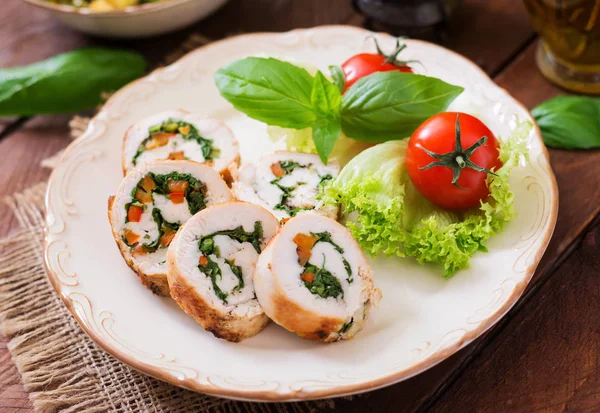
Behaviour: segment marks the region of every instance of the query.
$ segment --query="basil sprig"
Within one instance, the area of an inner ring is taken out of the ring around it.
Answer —
[[[427,118],[446,109],[451,102],[462,92],[463,88],[448,84],[439,79],[415,74],[394,71],[373,74],[358,81],[342,95],[344,86],[343,71],[330,67],[335,83],[330,82],[319,70],[313,77],[304,69],[287,62],[271,58],[248,57],[236,61],[217,71],[214,76],[220,94],[237,109],[252,118],[274,126],[296,129],[312,128],[315,146],[322,161],[326,162],[341,132],[354,139],[371,142],[378,142],[406,138]]]
[[[544,143],[549,147],[565,149],[588,149],[600,147],[600,98],[581,96],[559,96],[542,103],[531,111],[541,130]]]
[[[43,61],[26,66],[0,69],[0,116],[28,116],[40,114],[52,114],[76,112],[93,107],[100,103],[102,93],[115,91],[144,73],[146,65],[144,58],[139,54],[122,50],[95,48],[87,48],[58,55]]]

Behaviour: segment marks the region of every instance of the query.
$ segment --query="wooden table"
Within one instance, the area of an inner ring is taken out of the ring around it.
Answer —
[[[551,243],[527,291],[517,304],[492,330],[441,364],[412,379],[353,400],[335,402],[339,412],[506,412],[600,411],[600,221],[600,151],[574,152],[551,150],[551,162],[558,181],[560,196],[558,223]],[[280,31],[326,24],[362,25],[363,20],[351,7],[349,0],[233,0],[213,16],[189,29],[156,39],[120,42],[89,38],[62,26],[45,13],[16,0],[11,0],[0,10],[0,68],[33,62],[80,46],[99,45],[131,48],[141,51],[151,63],[157,63],[194,31],[214,39],[239,32]],[[464,0],[464,6],[451,22],[445,45],[475,61],[501,86],[530,108],[547,99],[563,92],[546,81],[535,67],[534,54],[537,39],[521,2],[514,0]],[[0,119],[0,194],[11,194],[47,178],[49,171],[41,168],[39,161],[69,144],[67,116],[46,116],[27,119]],[[6,339],[1,339],[0,349],[0,412],[28,412],[33,410],[6,349]],[[17,228],[16,221],[5,207],[0,207],[0,237]]]

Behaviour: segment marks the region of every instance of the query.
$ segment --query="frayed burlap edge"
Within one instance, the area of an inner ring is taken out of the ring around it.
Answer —
[[[139,373],[118,361],[98,347],[82,330],[57,295],[47,277],[43,262],[43,199],[47,184],[43,182],[4,199],[18,219],[21,230],[0,242],[0,332],[10,338],[8,348],[35,409],[42,412],[130,412],[271,413],[295,413],[314,412],[333,407],[333,400],[293,403],[259,403],[237,402],[188,391]],[[201,35],[192,35],[180,48],[165,59],[167,65],[193,49],[210,41]],[[70,122],[72,138],[78,138],[88,126],[89,118],[76,117]],[[63,153],[58,154],[43,161],[41,165],[53,169]],[[12,367],[6,360],[0,374],[1,379],[11,376]]]

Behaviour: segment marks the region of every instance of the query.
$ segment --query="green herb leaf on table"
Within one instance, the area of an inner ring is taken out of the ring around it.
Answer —
[[[342,123],[342,131],[349,137],[359,140],[374,142],[402,139],[410,136],[419,125],[428,118],[438,113],[446,110],[449,105],[464,89],[460,87],[446,83],[440,79],[409,73],[392,71],[375,73],[359,80],[347,90],[343,96],[341,117]]]
[[[252,118],[273,125],[287,128],[302,129],[310,126],[315,122],[316,117],[311,100],[313,78],[306,70],[287,62],[271,58],[248,57],[234,62],[218,70],[214,76],[218,88],[222,96],[230,102],[238,110]]]
[[[549,147],[565,149],[588,149],[600,147],[600,98],[583,96],[559,96],[542,103],[531,111],[541,130],[544,143]]]
[[[40,114],[54,114],[75,112],[91,108],[101,103],[101,93],[115,91],[143,74],[147,64],[141,55],[129,51],[98,48],[86,48],[58,55],[43,61],[20,67],[0,69],[0,116],[30,116]]]

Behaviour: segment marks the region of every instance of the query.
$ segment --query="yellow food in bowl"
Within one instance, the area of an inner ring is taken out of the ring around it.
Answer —
[[[76,7],[89,8],[96,11],[108,11],[122,9],[128,7],[142,4],[158,2],[164,0],[47,0],[53,3],[70,5]]]

